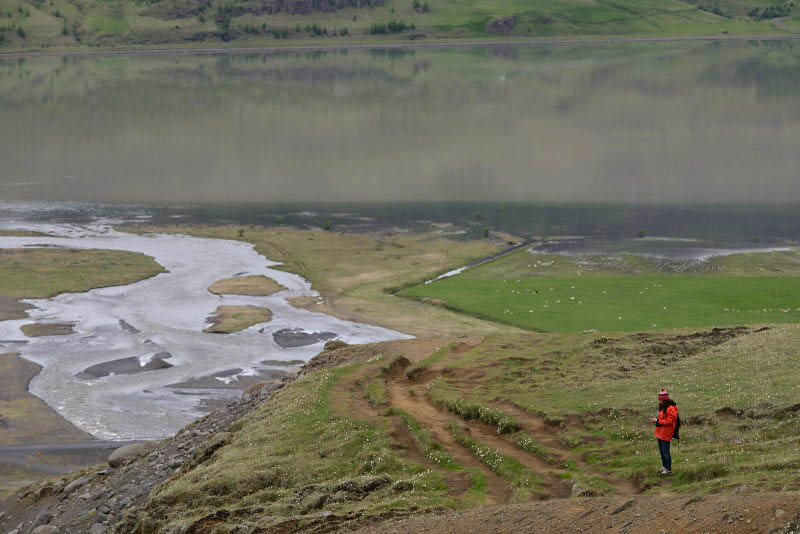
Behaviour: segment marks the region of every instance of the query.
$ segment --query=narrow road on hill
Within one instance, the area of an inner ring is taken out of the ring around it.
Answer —
[[[791,17],[787,16],[784,16],[782,17],[778,17],[772,20],[773,23],[780,28],[786,31],[794,33],[799,33],[785,24],[784,25],[783,21]]]

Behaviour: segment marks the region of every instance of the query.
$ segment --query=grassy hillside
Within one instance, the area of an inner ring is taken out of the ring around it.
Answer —
[[[797,251],[766,253],[745,253],[698,262],[685,262],[651,259],[629,255],[594,255],[575,258],[557,255],[532,254],[525,249],[454,277],[404,290],[401,295],[513,326],[546,332],[623,331],[763,323],[800,323],[800,299],[793,296],[800,287],[800,255]]]
[[[332,524],[358,524],[371,517],[445,508],[465,509],[480,504],[526,503],[549,497],[630,496],[639,493],[729,493],[738,488],[780,491],[799,489],[794,469],[798,465],[796,397],[799,327],[784,326],[771,329],[740,329],[617,336],[532,334],[436,341],[412,340],[344,350],[361,363],[315,371],[288,385],[271,400],[212,441],[216,452],[182,468],[181,472],[152,492],[148,502],[118,527],[118,531],[170,532],[213,523],[220,533],[235,524],[241,533],[260,528],[314,529],[322,518]],[[667,479],[658,476],[659,463],[649,418],[655,410],[655,391],[665,385],[679,403],[684,423],[681,442],[673,448],[675,476]],[[334,350],[324,357],[341,359]]]
[[[770,22],[769,18],[800,13],[794,3],[777,0],[694,0],[692,4],[673,0],[633,0],[609,1],[546,0],[534,3],[521,0],[374,0],[357,9],[354,2],[285,2],[281,0],[162,0],[158,1],[92,0],[9,0],[0,5],[0,49],[80,48],[130,46],[192,46],[229,43],[236,46],[308,43],[382,42],[387,40],[474,39],[492,37],[541,38],[546,37],[603,36],[699,35],[778,33],[788,31]]]

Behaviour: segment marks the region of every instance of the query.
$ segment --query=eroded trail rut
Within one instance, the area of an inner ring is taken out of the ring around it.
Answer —
[[[399,358],[396,364],[384,370],[380,378],[386,386],[387,406],[376,407],[364,399],[365,382],[375,379],[376,369],[366,369],[340,384],[339,401],[346,391],[348,408],[354,413],[361,413],[376,419],[389,407],[409,413],[451,457],[463,469],[456,471],[445,470],[436,465],[420,451],[417,441],[400,417],[393,416],[391,433],[396,448],[417,462],[442,474],[452,495],[459,495],[470,489],[469,471],[481,473],[486,481],[486,497],[489,504],[508,504],[520,498],[511,482],[494,471],[454,437],[451,426],[455,423],[472,438],[519,463],[533,473],[539,483],[531,495],[542,499],[571,497],[572,493],[570,466],[576,466],[581,474],[603,478],[618,496],[638,493],[639,488],[633,481],[614,479],[592,470],[585,460],[560,442],[555,429],[547,424],[542,416],[528,412],[508,403],[493,402],[488,404],[514,417],[520,424],[520,430],[532,436],[546,451],[547,455],[537,455],[520,449],[508,438],[498,434],[496,427],[477,420],[463,420],[429,399],[428,390],[433,381],[443,376],[451,378],[450,384],[457,384],[460,393],[468,396],[471,381],[467,375],[476,371],[465,371],[465,380],[460,380],[447,365],[461,353],[481,343],[482,338],[452,343],[446,356],[436,363],[423,368],[417,368],[410,378],[406,372],[409,366],[419,362],[448,343],[444,340],[397,343],[396,350],[405,358]]]

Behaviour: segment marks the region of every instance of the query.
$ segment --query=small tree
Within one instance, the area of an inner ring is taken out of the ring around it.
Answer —
[[[484,238],[488,238],[489,237],[490,229],[488,226],[484,226],[483,229],[483,236]]]
[[[243,229],[238,229],[237,234],[237,238],[239,239],[243,239],[245,230]]]
[[[26,38],[26,33],[23,27],[21,26],[20,25],[17,29],[17,35],[22,38]]]
[[[333,230],[332,229],[333,225],[333,221],[329,219],[325,219],[327,220],[323,221],[323,229],[327,231]]]
[[[646,237],[646,233],[644,229],[640,229],[638,233],[638,238],[641,238],[639,239]]]

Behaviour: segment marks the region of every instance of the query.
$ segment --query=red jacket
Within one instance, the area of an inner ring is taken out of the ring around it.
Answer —
[[[676,406],[668,406],[666,412],[659,411],[657,419],[658,419],[654,433],[657,438],[664,441],[671,441],[673,436],[678,416],[678,410]]]

